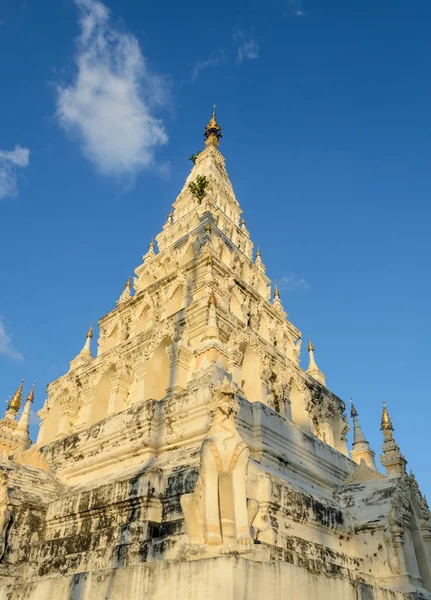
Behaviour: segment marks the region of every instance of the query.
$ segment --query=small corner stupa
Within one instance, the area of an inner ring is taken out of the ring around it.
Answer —
[[[316,361],[311,338],[308,345],[309,367],[301,368],[301,331],[289,320],[276,285],[273,291],[259,248],[255,249],[219,149],[223,133],[214,111],[204,131],[205,148],[191,156],[193,166],[162,227],[109,312],[99,320],[96,332],[90,326],[83,349],[71,360],[69,371],[48,385],[36,444],[30,443],[28,428],[34,388],[30,391],[21,414],[23,383],[10,401],[0,427],[0,598],[74,600],[173,599],[242,600],[262,599],[431,600],[431,515],[414,475],[406,475],[406,461],[393,437],[393,427],[385,405],[382,418],[384,475],[379,471],[352,404],[354,440],[350,456],[347,445],[348,423],[343,400],[331,391]],[[91,348],[97,332],[97,351]]]

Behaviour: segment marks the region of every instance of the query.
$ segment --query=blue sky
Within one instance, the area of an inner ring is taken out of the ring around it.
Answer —
[[[380,419],[382,398],[386,399],[396,429],[395,437],[425,492],[431,495],[431,471],[427,441],[431,412],[428,386],[431,289],[429,269],[431,52],[429,37],[431,5],[427,0],[406,2],[324,0],[197,3],[73,0],[0,0],[0,291],[0,394],[5,402],[23,377],[37,381],[36,410],[43,404],[45,384],[67,371],[68,363],[82,347],[89,323],[112,309],[128,275],[139,264],[152,236],[159,231],[191,167],[187,157],[202,147],[202,132],[215,101],[224,134],[221,149],[253,239],[260,247],[269,277],[280,280],[282,300],[292,322],[314,341],[317,362],[327,376],[328,386],[346,401],[353,396],[364,431],[378,455],[381,448]]]

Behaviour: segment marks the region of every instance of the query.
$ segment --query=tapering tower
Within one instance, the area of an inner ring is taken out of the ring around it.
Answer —
[[[15,418],[18,413],[20,409],[22,397],[23,388],[24,384],[24,378],[21,383],[12,397],[8,404],[6,413],[6,417],[11,418],[11,419]]]
[[[29,435],[29,426],[31,405],[34,400],[34,393],[35,385],[34,383],[25,401],[24,409],[19,417],[21,407],[24,384],[24,379],[21,383],[8,403],[4,418],[0,420],[0,453],[11,455],[29,447],[31,443]]]
[[[25,401],[25,405],[20,418],[17,423],[17,426],[13,433],[14,438],[16,439],[19,444],[19,449],[24,450],[28,448],[31,444],[29,428],[30,424],[31,407],[34,401],[35,393],[35,382],[33,385]]]
[[[310,350],[310,366],[307,373],[300,368],[300,331],[287,319],[277,287],[271,301],[271,286],[259,248],[254,256],[254,247],[225,166],[225,160],[219,149],[223,133],[214,111],[204,131],[205,148],[192,156],[192,169],[160,232],[150,244],[141,264],[136,268],[133,282],[129,279],[113,310],[100,320],[97,359],[91,357],[89,335],[83,349],[72,362],[69,376],[50,385],[46,407],[40,413],[43,421],[38,442],[43,443],[67,433],[58,424],[67,422],[68,432],[85,428],[107,414],[114,414],[135,403],[150,399],[158,400],[184,390],[210,366],[221,376],[227,373],[249,401],[257,401],[276,409],[345,454],[347,425],[343,403],[326,388],[324,375],[318,368]],[[53,418],[59,408],[54,409],[55,397],[68,380],[68,389],[76,389],[80,398],[63,404],[69,406],[67,419]],[[329,409],[323,411],[314,398],[313,387],[324,396]],[[78,389],[73,382],[77,377],[80,383]]]
[[[371,449],[369,444],[365,437],[359,422],[358,413],[351,399],[351,417],[353,421],[353,446],[351,452],[352,459],[358,464],[360,464],[361,460],[364,460],[368,466],[376,470],[375,458],[375,452]]]
[[[326,379],[324,374],[319,368],[316,363],[314,355],[315,350],[312,341],[309,337],[308,347],[309,361],[309,366],[307,370],[311,377],[312,377],[318,381],[323,385],[325,385],[325,381]]]
[[[308,346],[309,367],[301,367],[301,333],[287,317],[277,285],[273,291],[259,247],[256,251],[228,175],[220,146],[223,132],[214,111],[204,131],[204,148],[190,157],[193,166],[164,223],[110,311],[98,320],[98,331],[90,327],[83,348],[71,362],[69,371],[48,385],[37,444],[27,448],[32,391],[17,424],[22,391],[18,391],[1,423],[8,432],[5,462],[0,467],[0,596],[98,600],[148,597],[154,600],[241,598],[248,600],[267,597],[269,590],[284,597],[314,600],[321,597],[350,599],[390,597],[396,600],[431,600],[431,516],[413,478],[402,477],[405,464],[392,437],[392,425],[385,409],[382,425],[385,437],[383,463],[392,477],[376,472],[373,454],[360,427],[356,410],[351,406],[354,428],[353,461],[348,455],[346,437],[349,429],[343,401],[332,392],[316,362],[311,339]],[[93,333],[97,336],[97,355],[91,352]]]
[[[401,476],[406,474],[406,469],[407,461],[401,453],[400,449],[393,436],[394,428],[387,409],[386,403],[383,401],[382,417],[381,422],[381,430],[383,433],[384,438],[382,450],[383,452],[380,459],[383,466],[385,467],[387,475],[392,476]]]

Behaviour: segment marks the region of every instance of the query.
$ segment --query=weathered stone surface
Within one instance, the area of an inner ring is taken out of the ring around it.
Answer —
[[[379,588],[369,584],[313,574],[302,568],[281,562],[263,563],[240,557],[227,556],[208,559],[185,561],[169,561],[112,569],[95,573],[81,573],[75,576],[47,578],[42,580],[35,579],[27,583],[18,596],[4,589],[0,591],[0,600],[39,600],[43,598],[54,598],[58,600],[91,600],[96,597],[108,600],[123,600],[127,598],[174,600],[181,598],[205,598],[209,600],[219,600],[221,596],[227,600],[248,600],[252,598],[282,600],[289,598],[312,600],[327,598],[334,600],[418,600],[425,597],[418,593],[407,595]]]
[[[123,598],[237,600],[300,598],[304,600],[431,600],[431,522],[429,508],[413,475],[408,476],[387,413],[383,422],[385,476],[375,470],[374,456],[355,416],[355,443],[353,456],[360,465],[349,458],[346,442],[348,429],[344,402],[328,389],[325,377],[317,366],[311,341],[308,347],[310,362],[307,372],[300,368],[301,333],[287,318],[277,289],[271,302],[270,284],[260,252],[253,261],[253,245],[218,149],[219,129],[214,116],[206,130],[207,147],[198,158],[162,230],[135,271],[134,286],[129,279],[114,309],[101,319],[97,357],[91,355],[92,328],[67,373],[49,385],[37,444],[29,448],[28,419],[34,388],[18,421],[23,385],[18,388],[0,425],[0,600],[119,600]],[[207,194],[198,198],[189,186],[200,176],[208,179]]]

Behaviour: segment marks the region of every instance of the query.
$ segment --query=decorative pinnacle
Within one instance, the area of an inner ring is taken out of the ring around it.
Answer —
[[[214,109],[210,120],[206,126],[204,133],[205,143],[208,147],[210,145],[218,147],[220,139],[222,138],[222,130],[217,122],[216,117],[216,107],[214,104]]]
[[[22,397],[23,386],[24,384],[24,379],[22,379],[22,381],[20,385],[14,395],[10,401],[8,406],[8,410],[11,410],[17,413],[19,411]]]
[[[256,259],[261,258],[260,247],[259,245],[257,248],[256,255]]]
[[[309,335],[308,347],[308,351],[310,352],[314,352],[314,347],[312,343],[311,337]]]
[[[358,416],[358,412],[357,412],[353,403],[352,398],[350,398],[351,410],[351,416],[352,420],[353,418]]]
[[[393,427],[387,408],[386,403],[383,399],[383,408],[381,422],[381,431],[385,432],[389,432],[394,431],[394,427]]]
[[[35,390],[35,386],[36,382],[34,382],[30,391],[26,399],[26,401],[34,402]]]
[[[127,280],[125,285],[125,289],[129,289],[130,291],[131,285],[131,277],[129,276]]]
[[[93,337],[93,323],[91,322],[89,329],[86,335],[86,338],[88,338],[92,339]]]
[[[274,299],[278,298],[279,300],[280,296],[278,285],[279,284],[275,283],[274,295]]]
[[[154,239],[155,238],[153,238],[150,243],[149,248],[149,250],[153,250],[154,251],[155,244]]]
[[[214,295],[214,290],[212,290],[209,298],[208,305],[210,306],[212,305],[217,306],[217,302],[215,294]]]

